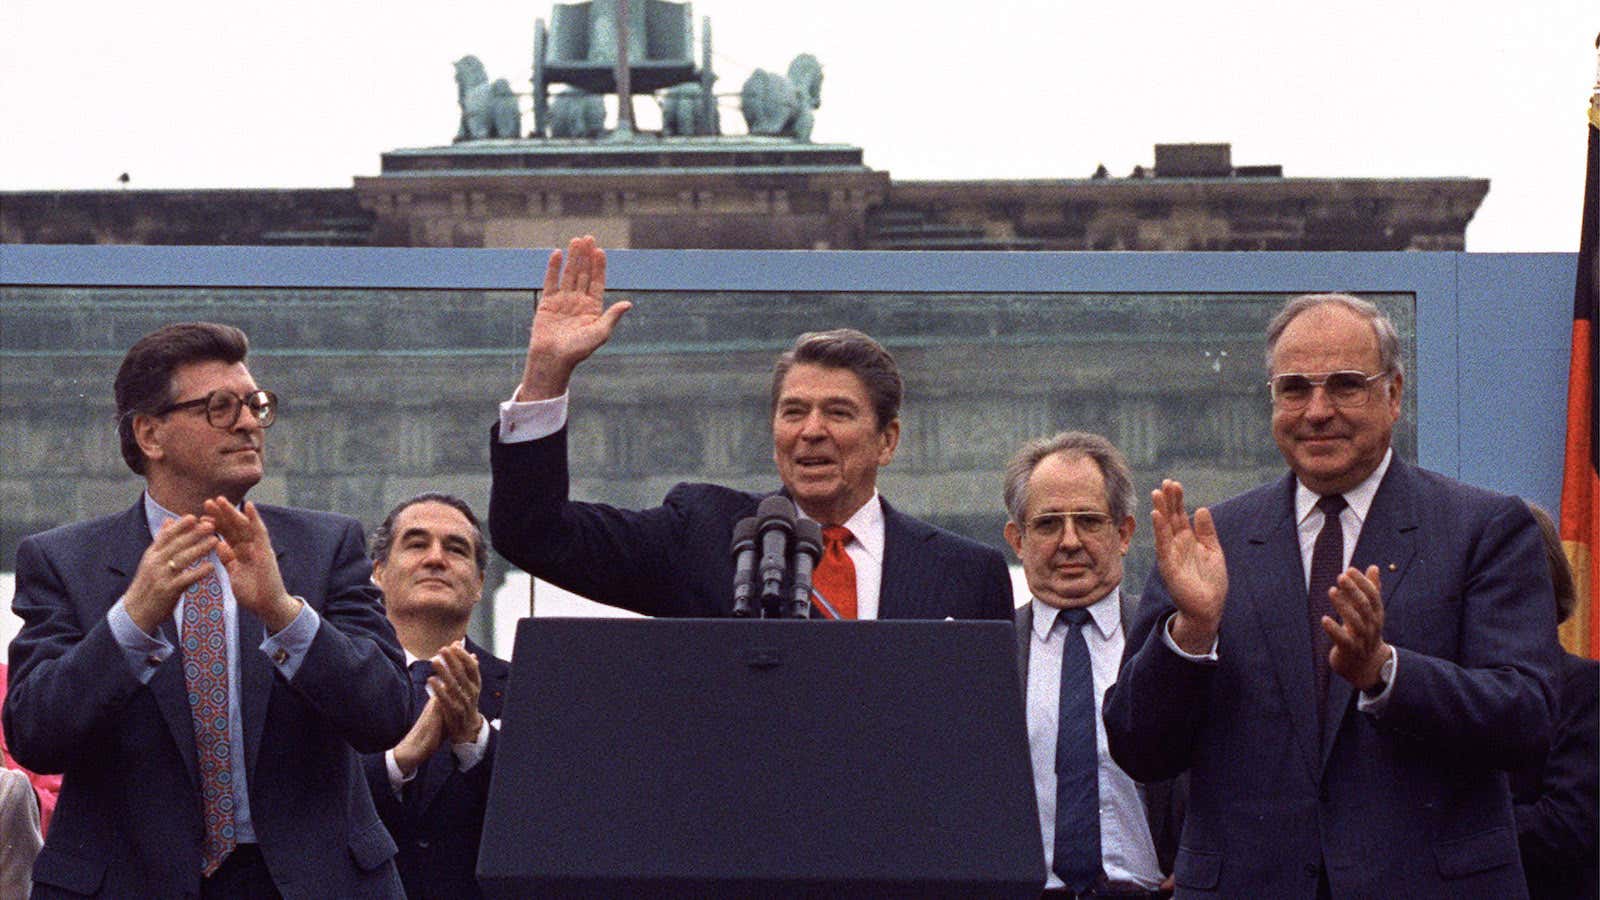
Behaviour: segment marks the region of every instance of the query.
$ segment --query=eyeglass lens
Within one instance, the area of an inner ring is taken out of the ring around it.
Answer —
[[[210,394],[207,399],[206,414],[208,423],[214,427],[226,429],[237,423],[243,406],[249,406],[262,428],[269,427],[275,418],[276,407],[275,398],[269,391],[256,391],[243,398],[229,391],[219,390]]]
[[[1272,384],[1274,397],[1282,405],[1293,408],[1309,403],[1315,387],[1321,383],[1326,394],[1336,406],[1355,406],[1365,402],[1371,378],[1361,371],[1341,371],[1329,374],[1320,380],[1301,374],[1287,374],[1274,377]]]
[[[1106,514],[1091,512],[1080,512],[1078,513],[1055,513],[1036,516],[1028,524],[1029,530],[1044,538],[1059,537],[1064,531],[1067,522],[1071,522],[1075,532],[1081,536],[1097,535],[1104,530],[1111,520]]]

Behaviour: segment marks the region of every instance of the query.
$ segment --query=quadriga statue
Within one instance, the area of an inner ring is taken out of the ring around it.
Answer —
[[[790,63],[787,78],[758,68],[745,82],[741,90],[741,108],[750,134],[790,136],[801,142],[809,142],[814,120],[813,110],[819,108],[822,82],[822,67],[816,57],[808,53],[801,53]]]
[[[660,101],[662,112],[663,134],[674,136],[716,135],[721,131],[715,104],[710,105],[711,114],[708,119],[703,101],[704,90],[699,83],[686,83],[674,86],[662,92]]]
[[[552,98],[550,110],[550,137],[561,138],[593,138],[599,136],[605,128],[605,109],[602,97],[579,89],[567,89]]]
[[[492,138],[518,138],[521,131],[521,119],[517,99],[507,79],[498,79],[490,85],[483,63],[475,55],[466,55],[454,63],[460,110],[460,125],[454,142]]]

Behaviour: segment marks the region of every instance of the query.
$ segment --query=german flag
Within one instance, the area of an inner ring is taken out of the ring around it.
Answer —
[[[1600,463],[1597,459],[1597,374],[1597,309],[1600,305],[1600,268],[1597,264],[1597,234],[1600,230],[1600,107],[1600,82],[1597,86],[1588,111],[1586,179],[1575,291],[1567,408],[1567,424],[1560,527],[1560,535],[1574,575],[1577,597],[1575,613],[1561,627],[1561,644],[1576,655],[1600,658],[1600,505]]]

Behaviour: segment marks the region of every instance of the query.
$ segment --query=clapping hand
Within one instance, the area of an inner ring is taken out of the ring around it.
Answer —
[[[1172,639],[1187,652],[1201,654],[1210,651],[1217,635],[1228,586],[1226,562],[1209,509],[1201,508],[1195,512],[1192,523],[1185,510],[1182,484],[1173,480],[1164,480],[1160,489],[1152,492],[1152,519],[1158,570],[1178,612],[1172,624]]]

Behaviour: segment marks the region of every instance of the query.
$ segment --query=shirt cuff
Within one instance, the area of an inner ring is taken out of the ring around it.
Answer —
[[[393,749],[385,751],[384,757],[390,789],[397,798],[401,795],[404,785],[416,777],[416,770],[408,776],[402,773],[398,766]]]
[[[1387,706],[1395,684],[1398,679],[1398,664],[1399,654],[1396,650],[1391,658],[1393,664],[1390,668],[1390,676],[1382,691],[1375,696],[1369,697],[1365,691],[1357,691],[1357,710],[1372,715],[1380,715]]]
[[[1162,638],[1166,646],[1181,657],[1192,662],[1209,663],[1215,663],[1219,661],[1217,652],[1219,639],[1215,637],[1209,650],[1204,654],[1192,654],[1182,649],[1176,642],[1171,634],[1171,624],[1177,613],[1173,613],[1161,622],[1160,627]]]
[[[108,626],[136,678],[146,685],[157,669],[176,649],[161,635],[152,636],[138,627],[125,609],[125,598],[119,598],[107,614]]]
[[[320,617],[310,605],[302,600],[300,611],[290,623],[278,632],[265,638],[259,646],[286,680],[292,680],[310,647],[320,625]]]
[[[474,741],[462,743],[452,743],[452,750],[456,760],[458,769],[463,772],[468,771],[482,761],[487,751],[491,725],[487,717],[482,717],[478,734]]]
[[[513,398],[502,403],[499,409],[499,441],[503,444],[526,442],[550,436],[561,430],[566,425],[568,409],[568,393],[549,399],[530,401],[516,401],[514,392]]]

